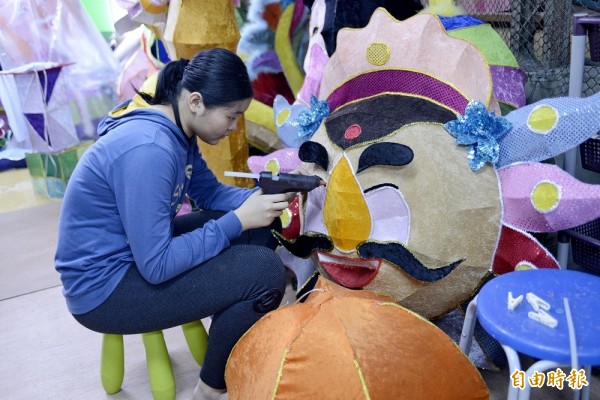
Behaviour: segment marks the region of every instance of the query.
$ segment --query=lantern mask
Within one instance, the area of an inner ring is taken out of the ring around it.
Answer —
[[[307,194],[302,207],[303,224],[302,235],[294,241],[280,239],[285,248],[304,263],[310,259],[322,275],[348,288],[364,288],[391,296],[401,304],[427,318],[435,318],[449,313],[473,295],[489,275],[515,269],[519,263],[532,267],[558,268],[556,261],[527,231],[548,232],[583,223],[595,216],[589,211],[571,219],[578,200],[570,194],[583,190],[579,205],[599,202],[598,188],[575,181],[556,167],[545,168],[538,162],[557,155],[593,135],[600,127],[594,100],[573,105],[574,100],[543,103],[552,110],[561,110],[562,119],[539,104],[523,107],[502,118],[493,90],[490,68],[481,52],[469,42],[449,36],[436,16],[420,14],[399,23],[383,9],[377,9],[365,29],[344,29],[339,32],[336,51],[324,68],[319,98],[327,101],[331,112],[310,140],[302,144],[299,151],[304,173],[320,175],[328,184]],[[563,127],[581,121],[568,134]],[[529,173],[515,173],[512,168],[525,168]],[[551,206],[543,201],[553,194]],[[550,182],[548,186],[538,187],[539,182]],[[585,128],[585,119],[594,121]]]

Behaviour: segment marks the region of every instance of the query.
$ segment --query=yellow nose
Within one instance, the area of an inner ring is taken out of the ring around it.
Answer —
[[[351,165],[344,155],[333,169],[328,180],[323,212],[324,223],[336,248],[346,252],[355,250],[358,244],[368,239],[371,231],[371,219],[369,210],[361,188],[352,171]]]

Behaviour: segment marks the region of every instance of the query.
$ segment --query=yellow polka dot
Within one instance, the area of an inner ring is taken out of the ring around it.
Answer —
[[[265,165],[265,170],[270,172],[275,175],[275,174],[279,174],[280,170],[280,168],[279,163],[277,159],[269,159]]]
[[[546,105],[541,105],[533,109],[528,118],[528,127],[533,131],[537,133],[543,134],[547,134],[555,128],[557,124],[559,119],[559,115],[557,110],[553,107]]]
[[[290,109],[288,108],[286,108],[281,111],[278,114],[276,118],[277,125],[280,126],[284,124],[288,118],[290,114]]]
[[[280,217],[282,226],[282,228],[287,228],[290,224],[292,219],[292,215],[290,210],[288,209],[290,208],[286,208],[282,213]]]
[[[541,213],[546,213],[555,209],[559,205],[561,193],[560,189],[554,182],[544,181],[537,184],[532,191],[531,196],[531,201],[534,208]]]
[[[537,269],[534,265],[526,261],[520,261],[515,267],[515,271],[529,270],[533,269]]]
[[[389,61],[390,57],[390,49],[388,45],[384,43],[379,42],[375,42],[370,45],[367,49],[366,57],[368,62],[374,65],[380,66],[385,64]]]

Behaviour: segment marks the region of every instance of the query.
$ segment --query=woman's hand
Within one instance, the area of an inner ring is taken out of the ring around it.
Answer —
[[[289,205],[288,199],[292,193],[274,194],[264,195],[261,188],[249,196],[246,200],[238,209],[234,210],[234,212],[242,224],[242,229],[245,230],[267,226],[271,224],[275,218],[279,217],[282,213]]]

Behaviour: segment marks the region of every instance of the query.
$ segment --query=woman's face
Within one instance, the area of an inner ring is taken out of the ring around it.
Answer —
[[[226,105],[208,108],[202,106],[193,114],[188,127],[188,131],[199,138],[207,144],[216,145],[230,133],[236,129],[238,119],[248,108],[251,102],[251,98],[246,99],[230,103]]]

